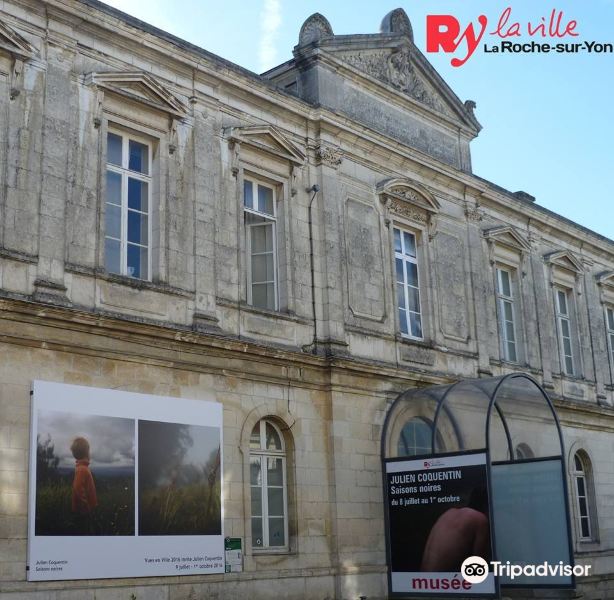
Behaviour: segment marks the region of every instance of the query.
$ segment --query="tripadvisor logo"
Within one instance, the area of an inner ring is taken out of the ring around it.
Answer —
[[[479,584],[486,580],[489,572],[488,563],[482,558],[478,556],[470,556],[461,564],[461,574],[465,580],[473,584]]]
[[[520,576],[531,577],[568,577],[572,575],[577,576],[589,576],[592,565],[566,565],[561,561],[556,564],[550,564],[546,562],[536,565],[529,564],[525,565],[511,564],[508,560],[505,564],[500,561],[492,561],[490,564],[494,576],[499,577],[507,577],[512,580]],[[482,558],[478,556],[470,556],[461,564],[461,573],[466,582],[473,584],[479,584],[487,579],[489,572],[489,564]]]

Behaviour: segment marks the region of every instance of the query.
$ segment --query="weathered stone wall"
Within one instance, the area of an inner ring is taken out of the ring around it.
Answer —
[[[273,83],[90,2],[9,0],[0,7],[1,22],[21,37],[4,40],[0,54],[0,482],[0,596],[11,598],[193,598],[208,594],[221,597],[378,598],[386,592],[380,452],[381,427],[389,404],[402,389],[470,377],[527,370],[549,389],[562,416],[568,448],[584,448],[593,462],[600,540],[575,546],[579,557],[597,565],[592,590],[608,585],[614,569],[611,444],[614,421],[614,368],[605,337],[604,306],[614,304],[614,244],[470,174],[467,131],[453,154],[426,152],[433,145],[418,132],[421,126],[446,129],[428,110],[398,97],[400,88],[370,81],[369,93],[403,108],[406,122],[418,123],[407,140],[380,126],[382,120],[400,122],[392,111],[381,115],[360,100],[345,116],[276,90]],[[245,537],[245,574],[193,578],[29,584],[25,582],[29,389],[33,378],[198,399],[200,390],[212,390],[224,407],[226,535]],[[154,149],[152,281],[140,281],[104,272],[105,138],[109,125],[135,131],[151,140]],[[290,429],[290,553],[256,557],[251,551],[246,436],[260,417],[272,416]],[[242,189],[244,176],[263,178],[277,189],[280,311],[248,307]],[[411,229],[417,236],[424,339],[412,342],[398,334],[392,230],[396,226]],[[519,360],[516,365],[502,360],[495,300],[495,265],[503,264],[516,271]],[[562,374],[552,292],[557,284],[572,289],[579,367],[574,377]],[[320,89],[342,103],[347,85],[337,74]],[[108,72],[129,74],[129,85],[103,79]],[[439,109],[450,119],[450,93],[427,84],[449,103]],[[362,79],[350,67],[339,71],[356,86]]]

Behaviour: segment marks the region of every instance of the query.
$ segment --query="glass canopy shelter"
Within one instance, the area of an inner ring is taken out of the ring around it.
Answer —
[[[544,563],[573,565],[563,438],[554,406],[546,393],[532,377],[526,374],[516,373],[494,378],[463,380],[453,384],[411,389],[398,396],[389,409],[383,428],[381,453],[385,478],[388,463],[406,458],[432,458],[482,451],[486,456],[486,469],[490,506],[490,525],[493,560],[523,565]],[[573,587],[575,582],[572,574],[568,576],[541,576],[499,577],[499,585],[507,587]],[[389,543],[388,486],[384,480],[387,506],[387,534]]]

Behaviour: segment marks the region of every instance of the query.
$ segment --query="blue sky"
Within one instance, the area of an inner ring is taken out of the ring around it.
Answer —
[[[476,115],[484,128],[472,145],[473,167],[476,174],[513,191],[523,190],[536,197],[538,203],[614,240],[614,54],[485,54],[482,49],[484,43],[492,45],[497,39],[486,34],[472,58],[460,69],[450,66],[450,54],[426,54],[426,14],[453,14],[465,25],[483,13],[488,19],[487,33],[494,29],[502,11],[509,6],[513,9],[509,23],[518,21],[526,32],[527,21],[538,24],[542,16],[548,18],[552,10],[563,11],[563,25],[574,19],[579,37],[560,41],[614,43],[614,0],[559,0],[555,1],[515,0],[500,2],[489,0],[381,0],[377,2],[363,0],[324,2],[301,0],[225,0],[222,4],[208,0],[108,0],[109,4],[251,70],[261,72],[291,57],[301,24],[312,12],[320,12],[328,18],[336,34],[377,33],[382,17],[397,6],[404,8],[411,20],[417,45],[462,100],[473,99],[477,104]],[[517,41],[530,41],[526,34]]]

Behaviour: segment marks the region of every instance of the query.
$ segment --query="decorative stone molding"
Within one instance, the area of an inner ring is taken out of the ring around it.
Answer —
[[[483,221],[484,217],[484,211],[480,210],[478,206],[468,206],[465,210],[465,215],[468,221],[474,222],[478,223]]]
[[[334,36],[332,28],[328,20],[321,13],[315,13],[306,19],[301,28],[299,35],[299,46],[303,46],[313,42],[315,42],[323,38]]]
[[[401,8],[397,8],[386,14],[381,23],[380,28],[380,32],[386,34],[397,34],[407,36],[413,43],[414,39],[411,23],[405,11]]]
[[[423,80],[413,63],[411,49],[407,44],[403,44],[391,53],[384,51],[365,51],[344,53],[340,56],[347,62],[362,72],[389,85],[394,88],[407,94],[414,99],[441,113],[451,114],[445,105]]]
[[[11,101],[19,96],[21,92],[23,84],[23,79],[24,63],[32,58],[36,55],[36,48],[20,35],[13,29],[5,23],[0,22],[0,52],[6,51],[13,60],[10,76],[10,89],[9,96]]]
[[[435,237],[437,224],[436,217],[440,209],[440,204],[428,190],[419,184],[403,178],[394,178],[380,182],[375,192],[380,196],[380,200],[386,209],[385,221],[388,226],[392,216],[396,215],[414,222],[421,228],[425,229],[430,241]]]
[[[544,261],[551,266],[557,267],[573,273],[578,276],[584,273],[584,268],[580,259],[579,259],[571,252],[566,250],[562,250],[549,253],[544,256]]]
[[[0,22],[0,50],[3,50],[7,52],[12,56],[20,59],[24,61],[34,57],[37,52],[34,46],[30,43],[7,24],[4,22]]]
[[[500,226],[484,230],[483,233],[484,238],[491,242],[507,246],[517,250],[520,252],[526,252],[530,251],[530,242],[512,226]]]
[[[238,157],[241,146],[249,146],[263,152],[267,153],[297,166],[303,166],[305,159],[304,153],[276,128],[270,125],[263,125],[261,126],[231,127],[225,129],[224,133],[229,142],[230,147]]]
[[[341,149],[334,146],[324,145],[320,145],[315,148],[316,162],[318,164],[323,164],[335,169],[339,167],[343,159],[343,153]]]
[[[150,75],[142,72],[92,72],[85,77],[86,85],[94,86],[101,90],[107,90],[167,113],[176,118],[182,119],[188,115],[187,108],[161,84]]]
[[[596,280],[599,290],[599,296],[601,304],[610,303],[614,303],[614,271],[606,271],[596,276]]]

